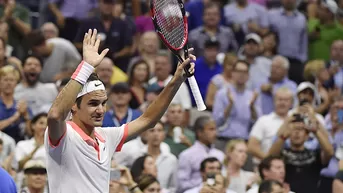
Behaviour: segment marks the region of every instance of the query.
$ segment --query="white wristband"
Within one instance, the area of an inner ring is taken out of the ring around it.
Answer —
[[[73,74],[71,78],[72,79],[79,82],[80,84],[84,85],[87,81],[89,77],[94,71],[95,68],[91,65],[84,61],[82,61],[78,66],[77,68]]]

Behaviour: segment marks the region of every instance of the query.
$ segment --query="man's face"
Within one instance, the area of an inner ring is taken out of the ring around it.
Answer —
[[[150,144],[155,147],[159,146],[161,143],[165,138],[165,132],[163,127],[162,124],[158,123],[157,123],[154,128],[152,128],[148,130],[148,142],[149,146]]]
[[[204,173],[207,174],[220,174],[221,172],[221,163],[217,161],[213,161],[215,162],[208,162],[205,164],[205,168]]]
[[[308,102],[309,100],[311,104],[314,99],[314,95],[313,90],[312,90],[308,88],[309,89],[306,89],[302,91],[299,93],[298,94],[298,100],[300,101],[306,99]]]
[[[111,93],[110,96],[111,103],[115,106],[128,106],[129,103],[131,99],[131,93],[129,92],[119,92],[115,93]]]
[[[168,108],[166,116],[167,118],[167,122],[173,126],[179,126],[181,125],[183,120],[184,112],[181,106],[179,105],[173,105]]]
[[[285,174],[285,165],[283,161],[278,159],[274,159],[271,163],[270,169],[268,170],[263,170],[264,174],[265,180],[276,180],[282,183],[284,182]]]
[[[204,126],[203,130],[198,133],[199,140],[208,145],[213,144],[215,142],[216,138],[216,125],[214,121],[213,120],[209,120]]]
[[[292,123],[292,128],[293,126],[290,137],[291,145],[295,147],[301,147],[305,142],[308,138],[308,133],[303,122],[294,122],[296,123]]]
[[[333,129],[343,128],[343,123],[339,123],[338,111],[342,111],[343,109],[343,100],[338,100],[340,101],[337,101],[331,106],[330,113],[331,120]]]
[[[253,40],[248,40],[244,45],[244,51],[245,55],[250,56],[248,57],[253,57],[257,56],[260,50],[260,47],[258,43],[257,43]]]
[[[289,111],[292,106],[293,102],[293,96],[291,92],[281,92],[277,93],[276,92],[274,99],[275,112],[279,114],[284,115]]]
[[[158,50],[159,45],[159,41],[158,37],[155,32],[146,32],[146,33],[142,35],[141,44],[143,50],[147,53],[156,53]]]
[[[238,63],[233,70],[232,77],[233,81],[238,85],[242,86],[243,85],[248,81],[249,77],[249,70],[247,66],[243,63]]]
[[[103,17],[108,18],[112,17],[112,16],[114,5],[113,3],[108,3],[103,1],[105,0],[100,0],[99,6],[101,14]]]
[[[28,57],[24,63],[23,69],[24,75],[29,85],[34,85],[39,80],[39,76],[42,70],[42,67],[40,62],[37,58],[33,57]]]
[[[157,78],[166,78],[169,74],[171,71],[171,65],[168,58],[165,56],[157,56],[155,62],[155,74]]]
[[[205,25],[207,26],[214,27],[219,25],[220,19],[220,10],[216,7],[212,7],[210,8],[209,8],[204,11],[203,20]]]
[[[45,173],[35,172],[26,175],[27,186],[32,188],[35,189],[44,189],[47,179],[47,174]]]
[[[214,64],[216,62],[216,58],[218,53],[218,47],[214,46],[212,47],[208,47],[204,49],[204,57],[207,62],[211,64]]]
[[[85,126],[92,127],[101,127],[102,125],[104,114],[106,110],[107,96],[106,91],[102,90],[98,90],[89,93],[83,96],[80,106],[78,109],[76,103],[72,108],[74,112],[73,116],[77,117]]]
[[[271,67],[271,79],[276,81],[280,81],[284,79],[287,73],[287,69],[284,67],[283,62],[281,59],[277,58],[273,60]]]
[[[109,60],[103,60],[100,64],[96,69],[96,72],[100,80],[102,80],[106,86],[107,85],[110,84],[111,78],[113,74],[113,65],[111,61],[111,60],[107,59]]]
[[[7,95],[10,95],[14,93],[14,90],[18,82],[18,81],[14,73],[7,73],[7,74],[2,76],[0,79],[0,88],[1,92],[2,92]]]
[[[341,39],[340,41],[336,41],[332,44],[331,48],[331,52],[330,54],[331,60],[335,60],[340,62],[343,63],[343,42]]]

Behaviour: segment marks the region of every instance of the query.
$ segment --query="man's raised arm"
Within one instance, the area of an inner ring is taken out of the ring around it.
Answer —
[[[100,42],[100,38],[97,34],[97,29],[90,30],[85,34],[83,42],[83,61],[81,62],[68,83],[58,95],[48,113],[48,132],[50,141],[53,145],[57,145],[59,140],[64,134],[66,130],[66,125],[65,120],[72,107],[75,103],[78,94],[82,87],[87,81],[89,77],[93,72],[96,66],[99,65],[102,60],[107,53],[108,49],[103,50],[99,56],[98,51]]]
[[[191,65],[189,71],[192,75],[194,72],[194,63],[190,61],[195,61],[196,57],[190,54],[190,57],[181,64],[179,64],[177,69],[172,79],[159,95],[153,103],[149,105],[148,109],[137,119],[133,121],[128,124],[128,136],[142,132],[148,129],[153,127],[161,118],[165,112],[175,95],[181,85],[186,79],[186,77],[184,73],[184,69],[187,65]]]

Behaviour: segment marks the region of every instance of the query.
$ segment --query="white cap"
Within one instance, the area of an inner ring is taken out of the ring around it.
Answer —
[[[297,94],[298,94],[306,89],[310,89],[314,92],[312,93],[316,93],[316,89],[314,85],[312,83],[308,82],[302,82],[302,84],[301,82],[297,88]]]
[[[34,168],[39,168],[46,169],[46,165],[45,165],[44,161],[40,160],[30,160],[26,162],[23,168],[23,170]]]
[[[321,4],[322,6],[327,8],[331,12],[335,15],[336,15],[338,11],[338,7],[337,3],[333,0],[321,0],[322,2]]]
[[[247,35],[246,34],[245,41],[246,42],[250,40],[254,40],[257,44],[261,44],[262,42],[262,40],[260,36],[255,33],[251,33]]]

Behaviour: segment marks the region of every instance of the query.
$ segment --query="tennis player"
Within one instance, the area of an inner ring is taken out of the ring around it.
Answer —
[[[97,34],[97,29],[87,31],[84,37],[83,44],[83,60],[74,73],[68,83],[59,94],[55,100],[48,114],[48,126],[45,136],[45,148],[47,152],[47,168],[50,193],[109,193],[110,165],[112,156],[115,151],[120,151],[123,144],[128,136],[142,132],[154,126],[164,113],[180,86],[186,78],[183,70],[186,65],[191,63],[190,73],[194,73],[194,63],[189,61],[197,59],[192,55],[183,63],[178,66],[173,78],[160,94],[155,102],[151,104],[144,114],[139,118],[120,127],[113,127],[103,128],[101,127],[106,107],[107,97],[104,84],[93,74],[95,66],[98,66],[109,50],[105,49],[98,55],[98,50],[100,42],[100,38]],[[70,111],[72,114],[72,120],[66,122],[65,119]],[[129,189],[135,189],[136,185],[134,185]]]

